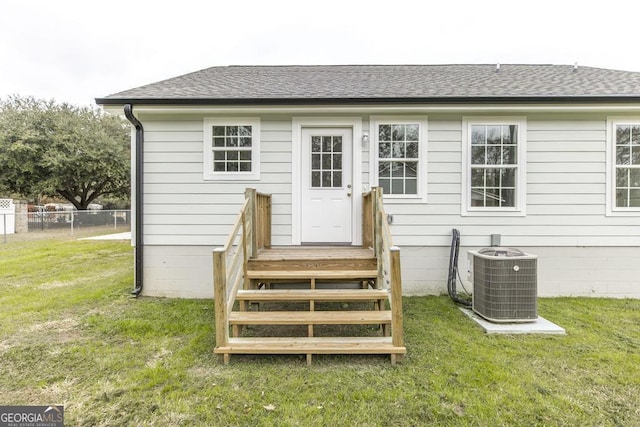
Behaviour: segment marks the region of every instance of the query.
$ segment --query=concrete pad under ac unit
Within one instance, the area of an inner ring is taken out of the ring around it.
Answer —
[[[563,328],[541,317],[532,322],[512,323],[492,323],[483,318],[468,308],[459,307],[462,312],[479,325],[480,325],[487,334],[551,334],[566,335],[566,330]]]

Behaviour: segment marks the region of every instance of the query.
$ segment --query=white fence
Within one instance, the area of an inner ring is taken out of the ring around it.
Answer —
[[[15,212],[15,206],[12,199],[0,199],[0,233],[5,234],[15,234],[15,225],[16,221]]]
[[[69,235],[97,233],[109,234],[130,231],[131,227],[131,210],[102,210],[80,211],[73,210],[63,211],[51,211],[39,209],[38,210],[25,213],[10,213],[4,214],[0,210],[0,226],[6,221],[7,225],[6,232],[0,227],[0,234],[4,234],[4,239],[6,243],[8,234],[15,233],[16,238],[22,235]],[[15,223],[23,224],[16,230]]]

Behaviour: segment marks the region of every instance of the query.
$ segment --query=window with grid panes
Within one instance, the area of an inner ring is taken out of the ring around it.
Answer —
[[[205,179],[226,180],[259,179],[259,150],[260,120],[255,118],[206,118],[204,122],[204,136],[205,140],[204,153],[204,169]]]
[[[470,156],[470,171],[471,175],[470,202],[470,207],[516,207],[518,161],[518,125],[472,124],[470,128],[471,149]]]
[[[418,195],[418,171],[420,147],[420,127],[419,123],[397,124],[378,124],[377,129],[378,186],[382,187],[384,195]]]
[[[615,124],[615,206],[618,208],[636,208],[640,207],[640,124]]]
[[[212,130],[213,172],[251,172],[252,148],[252,126],[223,126],[213,125]]]

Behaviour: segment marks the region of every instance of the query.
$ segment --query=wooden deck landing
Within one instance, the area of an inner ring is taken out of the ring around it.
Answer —
[[[319,273],[330,276],[332,271],[358,270],[371,272],[377,270],[377,263],[375,255],[372,249],[367,248],[343,246],[284,246],[280,247],[263,248],[258,251],[257,256],[248,261],[248,271],[265,271],[274,270],[294,272],[300,272],[305,271]]]
[[[215,353],[222,356],[224,363],[228,363],[231,354],[306,354],[309,365],[314,354],[387,354],[394,365],[405,353],[402,330],[402,293],[399,249],[393,245],[383,204],[381,187],[363,194],[363,247],[347,246],[271,246],[271,196],[247,189],[244,203],[224,246],[213,251],[216,339]]]
[[[274,246],[270,248],[261,248],[255,260],[258,261],[272,261],[316,259],[330,260],[353,259],[375,259],[375,255],[373,249],[354,246]]]

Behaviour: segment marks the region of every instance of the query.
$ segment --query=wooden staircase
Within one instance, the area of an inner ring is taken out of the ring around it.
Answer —
[[[224,364],[228,363],[231,354],[305,354],[310,365],[314,354],[389,354],[393,365],[407,352],[402,341],[402,312],[398,249],[389,247],[387,265],[380,259],[384,256],[382,235],[377,243],[370,247],[375,240],[375,230],[364,230],[366,247],[331,247],[313,246],[291,247],[270,247],[264,235],[268,235],[270,203],[258,199],[271,197],[249,189],[245,205],[236,225],[227,245],[214,251],[214,276],[216,311],[216,344],[215,353],[223,356]],[[365,214],[374,215],[373,203],[365,204]],[[367,224],[386,223],[386,217],[363,222]],[[278,331],[288,326],[294,327],[283,336]],[[258,329],[262,329],[263,336],[248,336],[256,334]],[[339,325],[328,331],[323,330],[331,325]],[[369,196],[372,200],[376,193],[372,192]],[[349,336],[335,336],[347,332]],[[358,334],[361,327],[367,328]]]

